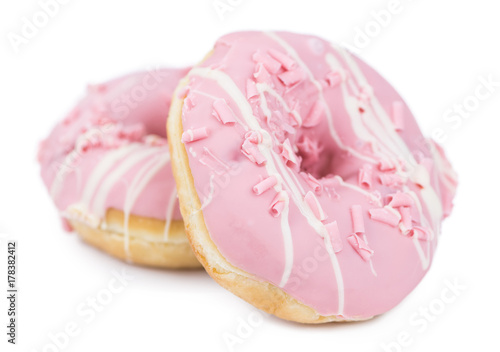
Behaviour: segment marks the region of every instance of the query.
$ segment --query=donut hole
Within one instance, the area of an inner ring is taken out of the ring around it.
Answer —
[[[297,154],[300,158],[300,162],[299,166],[300,172],[305,172],[310,174],[314,177],[319,180],[330,175],[334,174],[335,168],[335,159],[336,155],[335,151],[329,149],[324,147],[318,138],[312,136],[304,135],[298,138],[296,145],[298,150]]]

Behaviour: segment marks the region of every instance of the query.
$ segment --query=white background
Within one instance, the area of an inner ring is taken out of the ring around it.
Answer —
[[[295,350],[300,351],[384,351],[383,345],[396,341],[400,334],[405,335],[403,351],[498,351],[499,281],[498,253],[500,248],[498,158],[500,147],[500,87],[495,87],[490,97],[479,101],[467,117],[450,123],[443,120],[443,114],[455,105],[475,102],[474,94],[482,76],[500,82],[499,8],[494,0],[400,0],[399,12],[377,27],[373,13],[388,9],[391,0],[325,1],[221,0],[233,7],[221,19],[213,7],[213,1],[161,0],[119,1],[73,0],[64,5],[35,36],[15,49],[9,40],[9,33],[20,34],[24,16],[30,19],[42,9],[36,0],[2,1],[0,11],[0,231],[18,239],[19,328],[18,345],[12,348],[6,344],[6,247],[2,247],[0,255],[0,351],[51,351],[49,335],[63,331],[68,323],[77,323],[79,334],[63,345],[65,351],[230,351],[224,339],[230,336],[240,339],[233,349],[237,351]],[[430,135],[440,129],[447,137],[443,144],[460,177],[460,184],[453,214],[444,224],[438,252],[430,272],[412,294],[393,310],[368,322],[307,326],[286,322],[264,314],[221,288],[202,271],[164,271],[129,266],[82,243],[76,235],[63,233],[56,212],[39,177],[39,169],[35,159],[38,143],[82,94],[87,83],[103,81],[133,70],[165,66],[184,66],[199,61],[220,35],[240,29],[287,30],[314,34],[354,47],[356,32],[367,29],[370,35],[356,51],[392,82],[407,100],[426,134]],[[124,268],[135,278],[88,324],[77,310],[87,299],[100,293],[113,277],[113,270],[120,271]],[[456,282],[462,287],[452,303],[441,303],[440,296],[447,282]],[[429,307],[435,313],[419,326],[410,323],[410,319],[423,319],[419,309]],[[248,332],[241,330],[242,320],[255,323]],[[399,351],[393,343],[391,351]]]

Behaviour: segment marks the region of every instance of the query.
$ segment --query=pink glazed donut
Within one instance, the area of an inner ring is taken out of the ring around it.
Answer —
[[[226,35],[217,41],[212,52],[181,81],[174,96],[169,116],[168,130],[173,169],[188,237],[201,263],[218,283],[258,308],[288,320],[307,323],[364,320],[390,310],[413,290],[428,270],[436,248],[441,222],[450,212],[456,187],[456,177],[439,146],[423,137],[409,108],[390,84],[368,65],[348,52],[317,37],[287,33],[242,32]]]
[[[73,229],[87,242],[119,258],[138,264],[163,267],[196,267],[201,266],[189,247],[176,197],[175,183],[172,175],[165,126],[172,93],[181,78],[187,73],[188,69],[160,69],[128,75],[103,84],[89,86],[87,94],[60,124],[56,126],[46,140],[42,142],[39,154],[42,178],[62,216],[66,229]]]

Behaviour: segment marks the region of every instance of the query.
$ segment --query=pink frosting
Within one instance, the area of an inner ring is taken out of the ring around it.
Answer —
[[[187,69],[160,69],[154,71],[140,72],[122,77],[103,84],[89,86],[87,94],[41,144],[39,155],[42,178],[63,218],[77,216],[95,226],[100,225],[107,209],[112,208],[124,211],[127,217],[131,214],[163,220],[180,220],[181,216],[176,197],[175,184],[170,166],[165,126],[172,94],[180,79],[187,73]]]
[[[182,118],[184,131],[210,131],[203,139],[185,141],[196,189],[203,204],[203,213],[211,238],[225,258],[232,264],[261,280],[272,283],[324,315],[365,318],[385,312],[395,306],[417,285],[429,268],[436,247],[442,219],[450,213],[456,186],[456,177],[439,146],[423,137],[411,112],[401,97],[384,78],[357,57],[316,37],[286,33],[243,32],[226,35],[217,41],[213,54],[191,72]],[[204,162],[207,154],[215,163]]]

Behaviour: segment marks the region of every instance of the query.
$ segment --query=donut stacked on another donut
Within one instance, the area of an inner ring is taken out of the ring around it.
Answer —
[[[213,50],[202,63],[192,69],[176,90],[169,115],[168,130],[173,168],[188,236],[198,258],[213,278],[224,287],[259,308],[288,320],[311,323],[367,319],[391,309],[413,290],[428,270],[435,250],[442,220],[450,213],[456,186],[456,177],[441,148],[423,137],[412,114],[398,93],[377,72],[353,55],[316,37],[286,33],[243,32],[227,35],[218,40]]]
[[[102,84],[89,86],[87,94],[61,123],[56,126],[47,139],[42,142],[39,153],[42,178],[62,216],[66,229],[78,232],[85,241],[117,257],[139,264],[164,267],[196,267],[200,265],[190,248],[185,233],[176,195],[175,184],[172,175],[165,126],[172,93],[181,78],[187,73],[187,69],[161,69],[153,71],[136,73]]]

